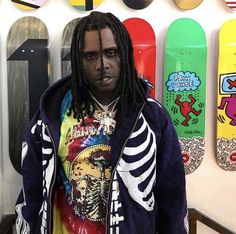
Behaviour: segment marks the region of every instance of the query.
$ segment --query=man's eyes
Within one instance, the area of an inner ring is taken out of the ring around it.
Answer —
[[[98,56],[97,53],[85,53],[83,56],[83,58],[89,61],[95,60],[97,57]]]
[[[106,56],[109,57],[115,57],[117,54],[117,50],[113,49],[111,50],[109,50],[105,51]]]
[[[83,56],[84,59],[88,61],[92,61],[97,59],[99,57],[99,53],[95,52],[87,52],[89,53],[84,53]],[[105,50],[103,53],[104,56],[105,54],[105,56],[110,58],[115,57],[116,57],[117,53],[117,50],[115,49],[107,49],[109,50]]]

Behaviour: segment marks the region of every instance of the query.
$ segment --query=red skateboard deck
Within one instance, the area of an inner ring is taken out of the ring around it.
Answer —
[[[145,80],[151,88],[150,91],[150,96],[155,97],[156,71],[156,41],[154,31],[149,23],[143,19],[139,18],[130,18],[122,22],[125,26],[130,34],[133,43],[134,51],[134,59],[139,78],[141,78]]]

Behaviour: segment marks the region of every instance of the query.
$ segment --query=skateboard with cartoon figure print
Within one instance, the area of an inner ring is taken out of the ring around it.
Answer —
[[[217,161],[220,167],[226,170],[231,171],[236,171],[236,33],[234,30],[236,26],[236,20],[232,19],[225,22],[221,27],[219,33],[219,47],[218,70],[217,109],[217,129],[216,133],[217,139],[217,150],[216,148],[217,156]]]
[[[129,18],[122,22],[128,31],[131,37],[133,43],[134,53],[134,60],[135,64],[138,74],[139,78],[142,78],[149,85],[150,89],[150,96],[155,97],[156,91],[155,87],[156,79],[156,42],[155,35],[154,31],[152,27],[146,20],[139,18]]]
[[[40,97],[44,90],[48,87],[49,81],[49,63],[48,40],[48,33],[46,25],[38,18],[30,16],[19,18],[19,19],[13,23],[8,33],[7,42],[7,70],[8,92],[9,129],[9,149],[10,159],[16,171],[20,172],[21,164],[21,152],[22,134],[28,122],[33,116],[37,109]]]
[[[202,162],[205,150],[205,107],[206,63],[207,52],[206,37],[202,27],[194,20],[187,18],[181,18],[176,20],[169,26],[166,37],[165,52],[164,77],[164,95],[163,102],[165,106],[170,114],[178,135],[186,174],[189,174],[196,170]]]
[[[67,0],[71,6],[78,10],[83,11],[90,11],[98,7],[103,1],[104,0]]]
[[[44,5],[44,3],[47,1],[45,0],[11,0],[15,5],[17,7],[20,9],[25,10],[32,10],[37,9]]]
[[[203,1],[204,0],[174,0],[174,2],[176,5],[178,7],[183,10],[190,10],[195,8],[199,6]]]
[[[143,9],[149,6],[153,1],[154,0],[123,0],[123,1],[127,7],[132,8],[130,9],[138,10]]]

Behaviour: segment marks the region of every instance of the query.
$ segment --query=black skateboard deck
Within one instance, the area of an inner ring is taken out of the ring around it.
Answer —
[[[49,65],[48,42],[48,32],[44,23],[36,17],[26,16],[28,17],[23,17],[14,22],[9,31],[7,39],[7,55],[8,101],[9,125],[9,150],[11,162],[16,170],[20,173],[21,157],[21,150],[22,134],[27,123],[33,116],[38,106],[40,97],[44,90],[48,87],[49,79]]]

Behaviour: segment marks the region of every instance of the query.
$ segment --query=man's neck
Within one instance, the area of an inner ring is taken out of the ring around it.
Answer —
[[[108,105],[117,98],[117,94],[116,96],[115,93],[109,93],[97,94],[93,92],[90,91],[90,95],[94,98],[100,103],[103,105]]]

